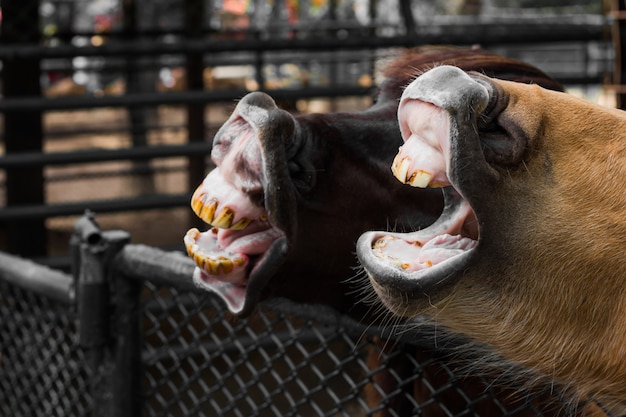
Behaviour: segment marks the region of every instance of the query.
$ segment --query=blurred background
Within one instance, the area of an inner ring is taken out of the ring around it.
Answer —
[[[287,0],[28,0],[0,2],[0,249],[58,267],[69,266],[68,243],[75,219],[87,209],[94,211],[102,228],[129,230],[132,241],[168,249],[182,249],[182,235],[197,222],[189,207],[190,194],[211,168],[209,156],[212,137],[231,112],[237,99],[252,90],[267,90],[282,107],[295,113],[366,109],[384,61],[404,48],[427,44],[474,45],[531,63],[567,85],[569,91],[608,106],[623,107],[620,95],[624,1],[578,0]]]

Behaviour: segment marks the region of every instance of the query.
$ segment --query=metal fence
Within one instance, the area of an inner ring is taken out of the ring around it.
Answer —
[[[497,374],[475,372],[482,357],[468,355],[469,343],[440,335],[436,347],[427,324],[402,333],[358,322],[323,305],[302,305],[279,299],[267,301],[247,320],[229,316],[220,300],[192,285],[193,262],[179,252],[166,252],[149,246],[128,244],[127,232],[98,230],[88,215],[77,222],[77,234],[73,237],[74,271],[72,276],[11,255],[0,254],[0,415],[19,417],[44,416],[351,416],[539,416],[576,415],[579,409],[560,396],[556,387],[549,384],[529,389],[519,377],[511,386]]]

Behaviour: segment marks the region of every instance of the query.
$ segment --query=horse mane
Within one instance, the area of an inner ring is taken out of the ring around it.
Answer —
[[[380,98],[398,98],[403,88],[407,86],[413,79],[425,72],[439,65],[450,65],[458,67],[464,71],[476,71],[493,78],[524,83],[536,84],[547,89],[559,91],[564,91],[564,87],[558,82],[537,68],[524,62],[492,53],[478,47],[464,48],[448,46],[425,46],[410,49],[393,59],[383,70],[384,80],[380,87]]]

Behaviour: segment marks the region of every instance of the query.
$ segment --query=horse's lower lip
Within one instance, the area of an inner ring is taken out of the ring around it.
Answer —
[[[238,285],[216,279],[205,273],[199,268],[194,269],[193,281],[198,287],[206,289],[217,295],[226,303],[229,310],[234,314],[240,313],[245,308],[246,294],[246,285]]]

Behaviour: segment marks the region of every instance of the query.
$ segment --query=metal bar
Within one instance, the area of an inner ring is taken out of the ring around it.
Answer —
[[[93,416],[124,415],[112,411],[114,407],[115,393],[124,382],[112,378],[120,372],[119,368],[110,366],[111,356],[110,351],[120,339],[125,339],[128,335],[120,336],[117,330],[113,332],[113,324],[120,325],[121,320],[112,321],[115,313],[119,314],[118,308],[125,309],[125,305],[112,296],[112,291],[118,291],[118,285],[111,283],[110,264],[115,255],[130,239],[129,233],[122,231],[107,231],[101,232],[92,214],[88,212],[75,223],[74,241],[78,251],[75,266],[77,281],[76,286],[78,318],[78,338],[80,346],[84,351],[89,369],[89,384],[94,403]],[[133,375],[124,375],[126,379],[134,380],[139,377]],[[115,309],[112,308],[112,300],[116,300]],[[133,331],[138,334],[138,325]],[[114,356],[120,353],[115,350]],[[137,334],[130,336],[138,338]]]
[[[41,151],[43,147],[43,126],[41,109],[23,108],[4,112],[4,144],[6,154],[33,151]],[[3,20],[0,29],[1,44],[16,47],[21,43],[40,42],[39,25],[39,0],[30,0],[19,3],[13,2],[2,5]],[[21,99],[25,97],[37,98],[41,96],[40,77],[40,59],[36,56],[28,57],[12,57],[2,61],[2,77],[3,99]],[[21,166],[6,170],[6,205],[11,206],[44,203],[44,192],[43,168],[25,169]],[[45,224],[40,220],[26,222],[15,222],[5,225],[7,248],[9,252],[29,257],[46,255],[47,237]]]
[[[257,55],[266,55],[261,51],[241,51],[234,55],[227,52],[204,55],[203,58],[205,65],[211,67],[241,65],[251,65]],[[274,63],[281,63],[287,60],[291,63],[299,63],[306,64],[310,59],[311,54],[304,50],[298,52],[288,51],[275,51],[267,56],[267,62]],[[82,68],[86,70],[106,72],[122,72],[126,66],[122,58],[113,57],[104,61],[100,60],[96,63],[86,62]],[[172,67],[183,66],[185,62],[184,54],[171,55],[167,54],[167,64],[161,63],[156,60],[142,60],[138,62],[137,68],[142,70],[151,69],[157,69],[165,66]],[[73,71],[72,61],[67,59],[60,59],[53,58],[49,59],[44,59],[41,64],[41,68],[43,72],[67,71]],[[356,58],[362,58],[366,47],[344,51],[342,49],[342,58],[352,56]],[[317,52],[316,58],[323,62],[332,59],[332,56],[328,58],[328,51]]]
[[[148,278],[157,284],[173,286],[182,290],[190,290],[201,291],[195,285],[192,280],[192,275],[196,266],[190,258],[179,252],[167,252],[153,247],[142,245],[128,244],[117,255],[112,265],[115,270],[126,277],[141,280]]]
[[[106,200],[96,200],[66,203],[40,205],[18,206],[0,208],[0,221],[7,222],[26,219],[38,219],[65,216],[79,215],[88,209],[100,213],[155,209],[160,208],[169,208],[186,206],[189,202],[191,197],[191,193],[183,194],[156,194],[125,198]]]
[[[402,16],[404,21],[405,29],[407,34],[411,34],[415,33],[417,28],[414,17],[411,7],[412,2],[409,0],[400,0],[399,4]]]
[[[184,3],[186,32],[185,40],[194,40],[200,38],[204,20],[204,0],[185,0]],[[202,141],[205,136],[205,103],[190,103],[186,106],[187,126],[187,139],[188,143],[192,143],[196,141]],[[198,51],[193,53],[186,54],[185,59],[185,68],[187,85],[187,89],[193,91],[204,91],[204,70],[203,53]],[[187,181],[188,185],[188,189],[194,189],[201,182],[205,175],[206,166],[205,160],[202,156],[192,155],[188,159],[188,163],[189,171]],[[191,221],[196,221],[197,217],[190,217]]]
[[[104,125],[100,126],[94,124],[87,127],[54,128],[46,129],[46,140],[53,140],[59,138],[66,139],[71,136],[92,135],[96,134],[101,135],[112,134],[110,135],[125,133],[135,133],[132,127],[123,125],[119,126]],[[143,126],[139,126],[139,129],[159,132],[170,131],[176,132],[187,128],[181,124],[166,124],[150,123]]]
[[[0,279],[26,290],[55,300],[68,305],[74,303],[74,289],[73,280],[71,276],[62,272],[54,270],[29,260],[2,252],[0,252]]]
[[[362,49],[404,46],[409,47],[437,43],[447,43],[461,45],[472,43],[493,43],[493,33],[498,32],[498,44],[571,41],[587,41],[603,39],[605,30],[612,21],[609,17],[598,15],[582,15],[579,22],[549,20],[545,21],[535,16],[530,20],[520,18],[516,20],[497,23],[456,22],[452,24],[432,24],[425,28],[418,28],[414,34],[389,37],[350,37],[340,40],[339,45],[337,38],[279,39],[275,38],[255,40],[251,38],[236,40],[218,39],[186,39],[180,42],[170,43],[143,40],[104,44],[96,47],[91,46],[77,47],[70,45],[63,45],[52,48],[33,44],[22,46],[0,45],[0,59],[28,57],[53,58],[64,58],[78,56],[127,56],[200,53],[207,54],[219,52],[300,50],[316,51],[344,49]]]
[[[97,405],[94,416],[136,416],[141,414],[141,363],[140,359],[141,339],[139,301],[141,283],[125,279],[112,273],[111,264],[117,253],[131,240],[127,232],[117,230],[101,232],[92,214],[88,213],[75,223],[75,234],[78,238],[80,248],[78,281],[79,333],[81,347],[85,349],[92,369],[91,378],[92,393]],[[115,308],[110,308],[113,301]]]
[[[609,78],[608,82],[615,85],[620,85],[622,81],[621,77],[623,56],[622,58],[623,46],[621,40],[620,24],[621,20],[617,19],[613,21],[610,32],[614,55],[613,70]],[[617,12],[623,8],[624,0],[611,0],[611,12]],[[619,92],[615,92],[616,103],[616,107],[621,108],[621,101],[622,96]]]
[[[159,145],[117,149],[113,150],[109,149],[99,149],[81,150],[70,152],[52,152],[48,153],[34,152],[4,155],[0,159],[0,169],[4,169],[14,167],[73,164],[116,161],[132,159],[135,160],[145,160],[159,158],[185,156],[205,156],[209,154],[211,149],[211,144],[207,142],[194,142],[189,144],[179,145]]]
[[[105,258],[107,247],[106,243],[98,238],[96,242],[82,240],[79,245],[80,253],[78,281],[76,286],[77,290],[77,302],[79,317],[79,326],[78,330],[80,346],[94,352],[93,359],[95,363],[91,364],[94,371],[99,367],[99,362],[103,360],[104,352],[96,353],[96,351],[101,351],[108,344],[110,336],[110,325],[109,321],[110,311],[110,291],[109,284],[106,279]]]
[[[244,96],[250,90],[240,89],[230,89],[226,90],[213,90],[157,93],[141,93],[118,96],[87,96],[52,98],[40,98],[32,97],[0,100],[0,112],[29,109],[36,110],[57,110],[88,109],[106,107],[122,107],[145,106],[178,105],[199,104],[217,102],[230,102]],[[266,91],[276,99],[283,99],[325,97],[358,96],[369,94],[373,89],[360,87],[348,86],[344,87],[319,87],[294,90],[280,89]]]
[[[0,112],[6,112],[12,110],[23,110],[27,109],[52,111],[57,110],[89,109],[107,107],[124,107],[147,106],[178,105],[200,104],[236,101],[251,91],[244,89],[226,89],[224,90],[214,90],[154,93],[146,93],[128,94],[121,96],[84,96],[53,98],[44,98],[30,97],[10,99],[6,98],[0,101]],[[346,86],[335,86],[333,87],[317,87],[297,89],[276,89],[264,90],[276,100],[287,100],[326,97],[330,98],[335,97],[364,96],[369,95],[374,91],[374,87]],[[590,84],[601,82],[601,75],[593,77],[557,77],[558,81],[567,84]]]
[[[100,180],[106,178],[117,178],[133,176],[135,177],[150,176],[161,174],[178,173],[187,173],[187,168],[186,163],[169,166],[164,166],[141,168],[133,167],[122,169],[114,169],[102,170],[85,173],[70,173],[66,174],[62,173],[53,173],[46,176],[47,183],[83,180],[92,180],[96,179]],[[2,185],[2,181],[0,179],[0,186]]]
[[[115,286],[116,305],[115,312],[115,343],[114,356],[115,366],[111,377],[112,393],[112,411],[111,415],[121,417],[133,417],[143,415],[142,408],[142,366],[141,351],[142,343],[140,294],[143,287],[142,282],[129,279],[119,275],[113,275]]]

